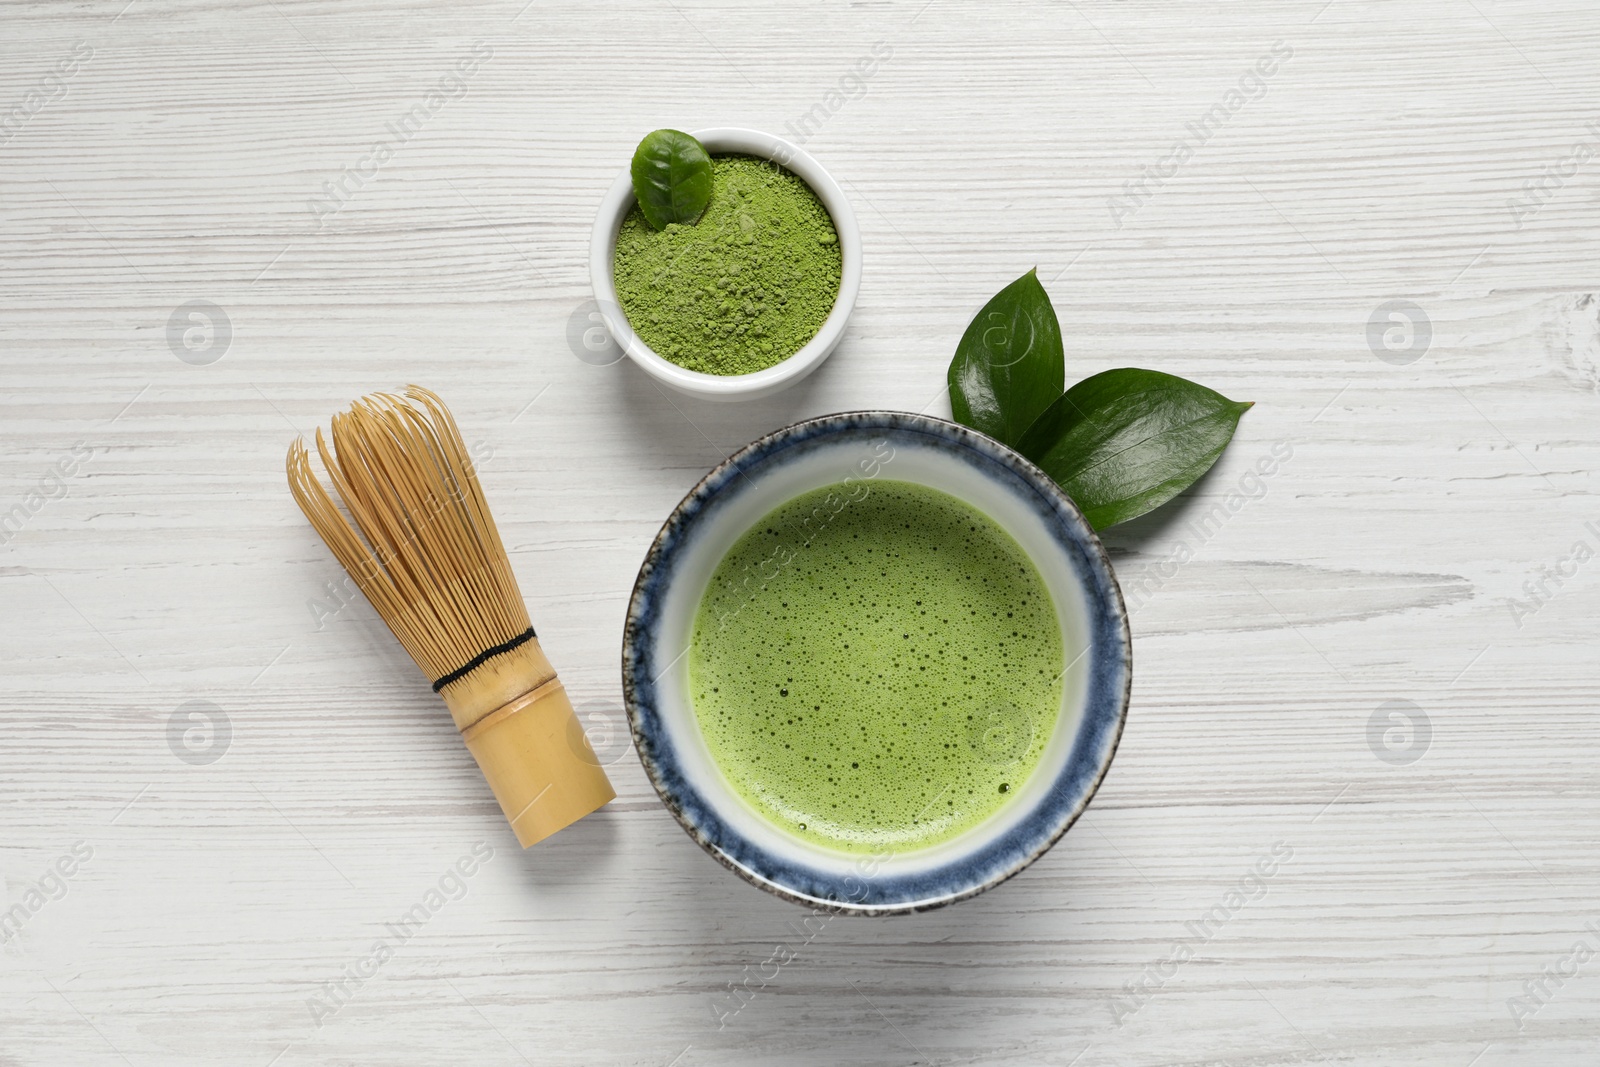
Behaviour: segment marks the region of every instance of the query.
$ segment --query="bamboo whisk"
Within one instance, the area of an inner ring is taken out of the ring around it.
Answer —
[[[314,474],[304,439],[296,439],[287,453],[290,490],[307,518],[442,698],[524,848],[608,803],[615,795],[583,733],[559,679],[542,652],[493,519],[453,417],[437,394],[412,384],[402,396],[379,393],[362,398],[332,420],[332,449],[320,428],[315,433],[317,452],[350,518],[346,518]]]

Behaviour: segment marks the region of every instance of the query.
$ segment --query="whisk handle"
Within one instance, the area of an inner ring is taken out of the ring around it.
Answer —
[[[553,678],[488,714],[460,732],[490,786],[521,845],[526,848],[602,807],[616,796],[588,740],[559,679]]]

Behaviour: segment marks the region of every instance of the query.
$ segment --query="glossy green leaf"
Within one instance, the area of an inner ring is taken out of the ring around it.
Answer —
[[[1196,383],[1162,372],[1129,368],[1101,372],[1079,383],[1058,398],[1025,433],[1017,449],[1048,473],[1078,505],[1094,528],[1099,530],[1150,512],[1188,487],[1213,465],[1233,436],[1239,419],[1252,403],[1236,402]]]
[[[632,159],[631,174],[633,189],[641,210],[652,227],[659,230],[672,223],[693,224],[700,218],[709,203],[712,189],[712,172],[710,158],[703,146],[689,134],[669,129],[653,131],[641,141]]]
[[[954,419],[1015,448],[1030,426],[1062,392],[1064,385],[1063,345],[1057,316],[1035,272],[1031,270],[993,297],[970,323],[947,370]]]

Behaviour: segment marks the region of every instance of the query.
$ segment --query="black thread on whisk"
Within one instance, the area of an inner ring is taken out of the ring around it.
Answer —
[[[483,651],[463,666],[449,673],[432,683],[432,690],[437,693],[445,686],[463,677],[493,657],[512,650],[536,637],[535,629],[531,627],[523,633],[507,641]]]

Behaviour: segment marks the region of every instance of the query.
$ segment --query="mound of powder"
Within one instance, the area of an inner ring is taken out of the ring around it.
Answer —
[[[672,224],[656,232],[636,206],[622,224],[615,249],[614,272],[620,306],[633,330],[653,351],[689,370],[720,375],[739,375],[766,369],[793,355],[816,334],[833,307],[841,283],[842,256],[832,219],[813,191],[800,178],[773,162],[740,155],[713,156],[713,191],[707,211],[695,225]]]

